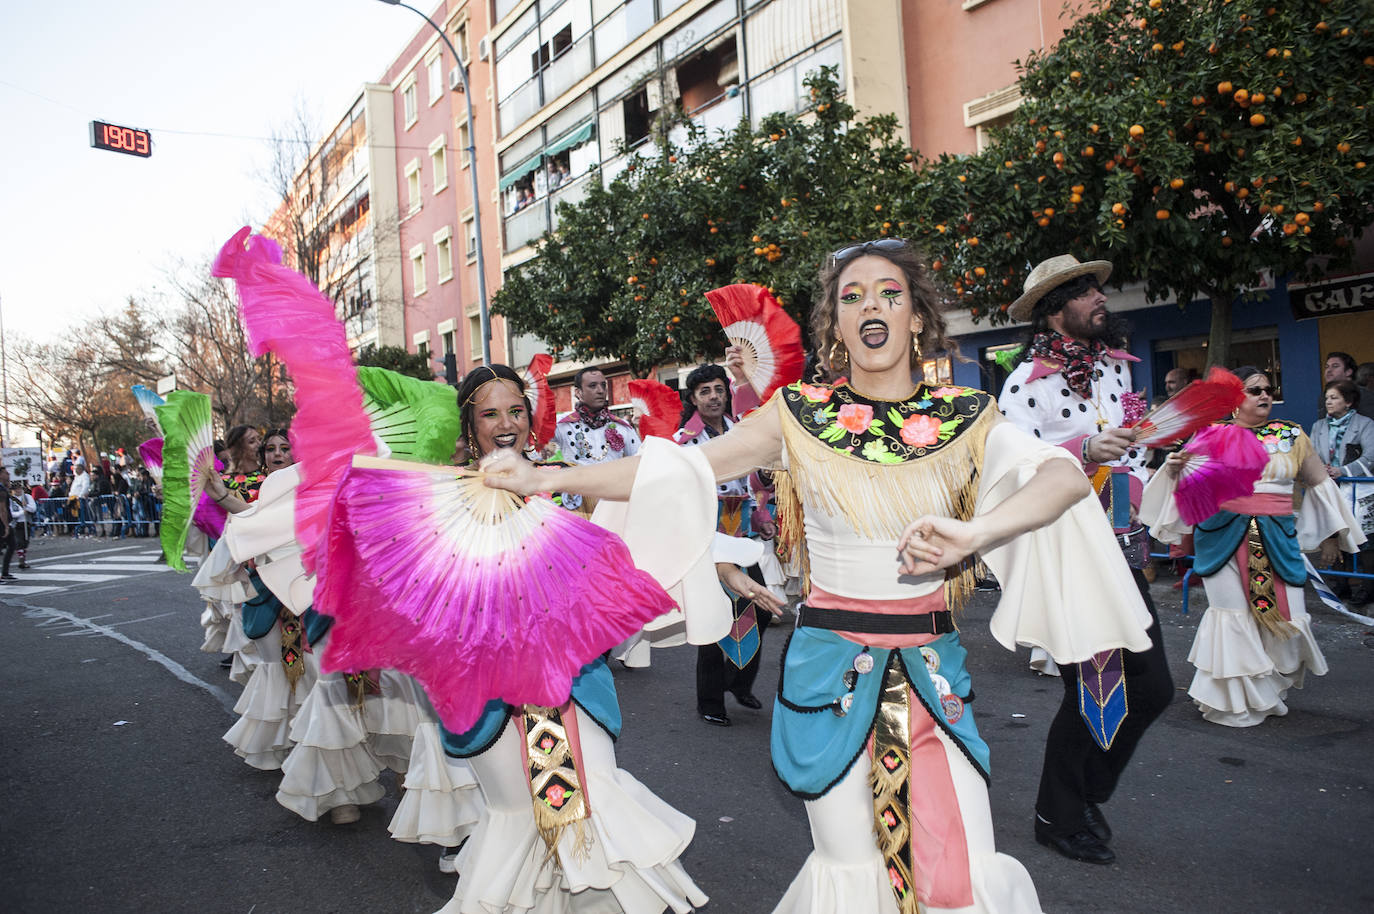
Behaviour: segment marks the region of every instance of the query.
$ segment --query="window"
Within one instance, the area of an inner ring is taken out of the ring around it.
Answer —
[[[975,128],[977,149],[980,153],[991,142],[990,129],[1002,125],[1009,122],[1014,111],[1019,107],[1021,99],[1019,88],[1016,84],[964,104],[964,124]]]
[[[430,355],[429,352],[429,330],[423,330],[413,334],[412,341],[415,347],[415,352],[428,363]]]
[[[456,133],[458,150],[460,155],[460,167],[467,168],[471,165],[471,158],[469,150],[471,143],[468,122],[465,120],[456,125]]]
[[[1256,366],[1266,373],[1275,389],[1274,400],[1281,403],[1284,398],[1277,326],[1265,326],[1245,329],[1233,329],[1229,364],[1222,367],[1233,368],[1245,365]],[[1153,344],[1154,356],[1152,379],[1154,384],[1153,397],[1164,395],[1164,377],[1171,368],[1187,369],[1195,378],[1206,375],[1208,337],[1204,335],[1159,339]]]
[[[428,60],[426,64],[430,105],[437,103],[444,95],[444,80],[442,56],[437,54],[433,58]]]
[[[451,238],[452,232],[451,227],[446,226],[434,234],[433,239],[435,244],[438,279],[441,284],[451,279],[453,275],[451,249]]]
[[[433,141],[429,147],[432,169],[432,184],[434,194],[438,193],[448,186],[446,147],[446,137],[440,136]]]
[[[469,215],[463,222],[463,227],[465,242],[465,255],[468,260],[472,261],[476,259],[477,249],[477,237],[475,225],[475,220]]]
[[[419,159],[412,159],[406,166],[405,171],[408,196],[408,213],[412,214],[418,211],[422,204]]]
[[[470,52],[468,46],[468,22],[464,20],[453,27],[452,32],[452,41],[460,56],[461,63],[464,65],[470,64]]]
[[[408,129],[415,124],[418,116],[416,93],[416,83],[413,74],[402,88],[404,119],[405,127]]]
[[[455,342],[455,331],[450,330],[441,334],[441,340],[443,355],[447,356],[455,353],[454,340]]]
[[[565,51],[572,45],[572,24],[567,24],[555,33],[550,39],[539,46],[532,54],[532,70],[536,72]]]
[[[418,296],[426,291],[425,265],[425,245],[421,243],[411,248],[409,253],[412,269],[412,279],[413,293]]]
[[[480,315],[473,314],[468,316],[469,332],[469,336],[471,343],[470,350],[470,354],[473,359],[480,359],[482,355],[482,336]]]
[[[624,140],[626,148],[631,148],[649,137],[651,118],[647,86],[643,86],[623,100],[624,128]]]

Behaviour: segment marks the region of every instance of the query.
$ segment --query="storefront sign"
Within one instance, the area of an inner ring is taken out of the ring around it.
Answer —
[[[1344,279],[1303,286],[1289,285],[1289,298],[1295,320],[1326,317],[1335,315],[1374,311],[1374,272]]]

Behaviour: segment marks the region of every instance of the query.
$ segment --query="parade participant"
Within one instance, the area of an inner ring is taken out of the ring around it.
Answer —
[[[297,616],[265,585],[255,569],[248,569],[248,581],[252,594],[242,605],[236,618],[231,621],[230,635],[239,630],[255,650],[245,688],[234,710],[240,717],[223,737],[250,766],[265,770],[280,769],[292,748],[291,725],[319,675],[318,658],[307,649],[312,638],[320,639],[326,626],[321,621]],[[206,472],[205,487],[213,500],[230,511],[229,525],[237,515],[249,513],[268,475],[234,471],[268,462],[269,473],[283,470],[293,465],[287,429],[270,429],[264,438],[251,428],[242,433],[236,428],[227,435],[232,463],[225,474]]]
[[[579,369],[574,378],[573,388],[578,400],[575,409],[557,422],[553,442],[562,460],[573,464],[596,463],[611,461],[636,454],[641,446],[640,436],[631,424],[615,416],[609,411],[609,384],[603,372],[595,366]],[[611,656],[628,668],[647,668],[651,662],[650,644],[641,634],[636,634],[611,650]],[[562,494],[560,499],[565,508],[589,512],[580,495]]]
[[[1336,547],[1354,553],[1365,539],[1307,436],[1296,423],[1270,418],[1274,390],[1267,373],[1248,365],[1233,371],[1245,386],[1245,399],[1235,412],[1231,423],[1252,430],[1270,456],[1253,494],[1223,502],[1218,513],[1191,528],[1181,520],[1173,497],[1179,474],[1193,457],[1186,449],[1172,455],[1147,488],[1141,511],[1156,538],[1175,543],[1192,528],[1196,553],[1195,570],[1202,577],[1209,601],[1188,656],[1196,671],[1188,692],[1207,721],[1233,727],[1249,727],[1288,712],[1284,699],[1289,688],[1302,688],[1306,674],[1325,675],[1328,665],[1314,637],[1302,594],[1307,575],[1301,552],[1322,548],[1329,560]],[[1293,514],[1294,482],[1306,487],[1300,510]]]
[[[694,836],[694,821],[662,801],[616,763],[613,740],[619,736],[621,716],[610,671],[602,658],[585,666],[573,683],[571,699],[560,708],[512,707],[493,699],[474,726],[463,733],[444,732],[444,748],[452,755],[468,759],[487,803],[480,822],[454,863],[460,877],[454,897],[440,914],[483,911],[584,909],[656,914],[668,908],[683,913],[708,901],[677,860]],[[457,393],[468,451],[475,459],[499,451],[522,452],[530,439],[529,404],[521,377],[504,365],[481,366],[468,374]],[[567,747],[544,755],[567,758],[558,774],[586,797],[583,816],[569,822],[546,800],[532,796],[532,769],[523,754],[539,752],[524,743],[534,733],[555,734]],[[597,465],[614,472],[617,465]]]
[[[811,326],[831,373],[851,379],[831,386],[799,383],[783,389],[728,432],[696,448],[675,448],[651,438],[631,465],[538,469],[501,456],[487,463],[487,484],[524,492],[562,488],[607,499],[630,499],[627,539],[673,548],[672,502],[690,511],[714,496],[712,481],[740,478],[759,468],[776,469],[782,537],[803,552],[808,596],[786,650],[773,723],[773,766],[790,790],[806,799],[815,849],[777,909],[781,912],[890,912],[894,911],[1039,912],[1038,898],[1023,866],[995,850],[987,794],[988,752],[967,705],[973,696],[952,614],[973,589],[973,554],[980,554],[1002,584],[1005,595],[990,625],[1003,645],[1039,644],[1067,663],[1116,647],[1146,650],[1149,619],[1090,488],[1069,456],[1003,421],[992,398],[979,391],[914,382],[923,351],[949,349],[927,269],[904,240],[884,239],[845,247],[827,258]]]
[[[1020,362],[1006,380],[999,402],[1003,413],[1013,424],[1076,457],[1105,499],[1113,503],[1116,530],[1141,597],[1152,619],[1149,649],[1139,653],[1122,652],[1091,658],[1074,668],[1060,668],[1065,693],[1048,735],[1035,814],[1035,839],[1070,859],[1102,864],[1113,862],[1111,831],[1099,806],[1109,800],[1144,731],[1172,701],[1173,689],[1156,614],[1142,570],[1148,560],[1147,533],[1132,517],[1145,478],[1146,449],[1133,447],[1134,433],[1124,427],[1127,394],[1131,391],[1130,363],[1138,360],[1123,350],[1125,335],[1121,320],[1110,313],[1101,285],[1112,272],[1109,261],[1079,262],[1070,255],[1059,255],[1037,265],[1027,277],[1023,293],[1008,310],[1013,319],[1031,321],[1030,338]],[[1109,688],[1124,675],[1124,693]]]
[[[770,613],[759,614],[753,600],[740,593],[733,595],[734,629],[726,642],[699,646],[696,669],[697,711],[703,721],[716,726],[731,726],[724,697],[728,690],[740,705],[756,711],[763,706],[752,690],[758,674],[762,650],[762,637],[771,619]],[[725,370],[718,365],[708,364],[694,368],[685,381],[687,397],[676,440],[682,446],[695,447],[723,434],[738,421],[732,411],[732,391]],[[755,529],[765,540],[774,537],[772,517],[755,502],[749,481],[737,478],[717,485],[718,531],[731,536],[749,536]],[[761,591],[766,583],[757,564],[747,571]],[[757,397],[746,383],[735,389],[744,393],[750,406],[757,406]],[[728,356],[738,368],[741,358],[733,346]]]
[[[230,514],[242,512],[256,499],[258,489],[266,477],[263,466],[265,439],[254,426],[238,425],[226,432],[222,472],[207,474],[204,489],[213,502]],[[231,681],[246,685],[261,658],[252,637],[245,632],[242,620],[243,606],[235,602],[222,607],[221,602],[207,597],[214,591],[202,590],[208,604],[200,619],[205,634],[201,650],[208,652],[221,652],[227,655],[221,663],[229,672]],[[216,576],[226,577],[229,571],[221,553],[220,566],[212,570]],[[268,433],[283,440],[289,450],[285,429],[273,429]]]

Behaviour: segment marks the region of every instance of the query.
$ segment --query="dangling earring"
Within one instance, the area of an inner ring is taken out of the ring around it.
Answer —
[[[840,358],[842,355],[843,363],[847,366],[849,359],[849,355],[846,347],[842,340],[837,337],[832,344],[829,351],[828,360],[833,371],[838,368],[840,363]]]
[[[922,352],[918,335],[914,334],[913,337],[913,354],[916,365],[920,365],[922,358]]]

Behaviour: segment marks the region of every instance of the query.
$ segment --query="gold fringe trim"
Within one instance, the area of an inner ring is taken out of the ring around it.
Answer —
[[[572,827],[575,835],[574,856],[581,861],[589,854],[591,836],[584,826],[589,810],[572,746],[558,709],[525,705],[522,709],[525,731],[528,781],[531,791],[533,816],[536,828],[547,849],[545,860],[557,859],[559,844],[567,828]]]
[[[280,655],[283,668],[290,689],[293,694],[297,683],[303,676],[305,671],[302,653],[303,627],[299,619],[283,611],[280,621]]]
[[[832,517],[843,517],[860,535],[873,540],[897,540],[912,521],[927,513],[968,521],[974,514],[988,433],[1000,415],[993,407],[980,414],[948,445],[923,457],[897,464],[880,464],[832,449],[802,428],[791,411],[784,411],[781,424],[787,453],[787,471],[775,476],[781,544],[788,554],[800,547],[805,580],[809,589],[809,562],[805,553],[803,504],[816,506]],[[971,556],[946,571],[945,591],[948,606],[957,613],[974,590],[976,559]]]
[[[1247,541],[1248,557],[1248,591],[1250,612],[1259,626],[1280,640],[1286,640],[1298,634],[1298,629],[1282,616],[1276,593],[1276,578],[1263,543],[1256,521],[1252,516],[1249,522]]]
[[[780,555],[784,562],[796,562],[800,568],[803,600],[810,596],[810,570],[809,555],[806,547],[804,527],[804,511],[790,472],[785,470],[776,470],[773,475],[774,487],[774,502],[777,508],[777,539]]]

